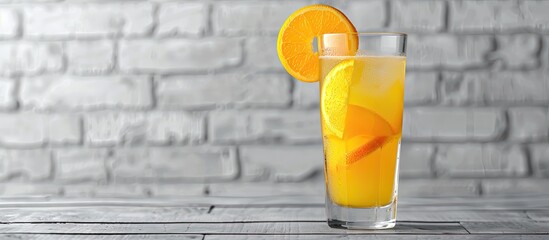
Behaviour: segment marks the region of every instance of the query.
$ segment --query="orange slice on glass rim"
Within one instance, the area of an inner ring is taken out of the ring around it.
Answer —
[[[357,32],[355,28],[347,17],[339,10],[330,6],[319,4],[304,7],[291,14],[286,20],[280,30],[277,42],[277,50],[280,61],[288,73],[297,79],[306,82],[315,82],[319,80],[320,68],[319,57],[318,53],[314,51],[313,44],[314,38],[326,33],[352,33]],[[351,52],[355,52],[358,46],[358,39],[357,35],[353,35],[343,42],[338,41],[332,44],[346,45],[348,46],[340,46],[346,48]]]

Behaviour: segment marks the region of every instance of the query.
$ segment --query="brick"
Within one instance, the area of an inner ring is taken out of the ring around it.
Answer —
[[[217,111],[211,113],[210,117],[209,128],[210,138],[215,143],[235,143],[278,142],[283,141],[289,143],[317,143],[321,141],[320,126],[318,111],[258,111],[254,112],[244,111]]]
[[[42,149],[34,149],[32,150],[4,150],[0,151],[0,179],[8,180],[15,178],[21,178],[32,181],[38,181],[45,180],[51,177],[52,165],[50,152]]]
[[[63,188],[63,197],[69,197],[92,198],[96,197],[111,198],[130,198],[134,197],[139,198],[147,197],[149,195],[148,190],[144,187],[140,185],[132,184],[114,184],[116,185],[108,184],[86,183],[80,183],[76,184],[65,185]]]
[[[155,148],[128,148],[117,150],[110,164],[114,178],[121,181],[128,180],[148,181],[153,180],[157,180],[208,181],[218,181],[234,179],[238,173],[238,169],[236,156],[236,152],[233,148],[222,147],[164,148],[159,147]]]
[[[240,148],[240,155],[242,170],[242,177],[246,179],[256,180],[268,180],[284,182],[295,182],[304,181],[316,174],[323,174],[324,158],[322,145],[313,145],[311,146],[248,146]]]
[[[74,41],[68,42],[66,46],[68,67],[69,72],[76,74],[93,75],[101,74],[110,72],[114,67],[114,45],[111,41],[103,40],[96,40],[92,41]]]
[[[250,37],[246,39],[245,49],[246,47],[246,67],[259,71],[282,71],[283,69],[278,57],[277,48],[277,37]]]
[[[465,1],[449,1],[449,27],[451,31],[468,32],[488,32],[517,30],[526,27],[527,23],[524,18],[518,1],[500,1],[496,0],[486,1],[467,0]]]
[[[484,179],[482,182],[483,195],[490,196],[515,196],[538,195],[546,195],[547,192],[549,192],[549,186],[546,179]]]
[[[405,181],[399,181],[399,197],[405,198],[406,197],[475,197],[480,194],[480,190],[478,181],[470,179],[408,179]]]
[[[0,9],[0,38],[12,38],[16,37],[19,33],[19,18],[17,14],[14,10],[10,9]]]
[[[60,72],[63,68],[63,50],[61,44],[54,42],[42,43],[20,42],[16,43],[6,42],[0,42],[0,67],[1,65],[0,76],[37,75],[35,74]]]
[[[301,196],[305,195],[314,196],[325,196],[325,184],[321,181],[314,182],[286,183],[267,183],[263,182],[253,183],[245,183],[241,182],[225,183],[211,184],[209,187],[209,196],[234,197],[263,197],[286,196]]]
[[[473,108],[469,109],[463,108],[409,108],[404,112],[403,135],[405,140],[424,141],[487,141],[500,138],[504,132],[507,125],[502,111],[492,108]]]
[[[36,183],[5,183],[0,186],[0,195],[3,197],[23,197],[27,198],[32,197],[45,197],[58,196],[63,192],[60,186],[52,184]]]
[[[120,42],[119,59],[119,66],[121,70],[135,72],[173,73],[202,71],[213,70],[237,66],[242,60],[242,48],[240,40],[231,38],[223,39],[210,39],[172,39],[150,40],[129,40]]]
[[[508,110],[509,116],[510,127],[508,135],[510,140],[515,141],[534,141],[547,140],[549,136],[549,116],[548,112],[546,108],[526,107],[520,108],[512,108]]]
[[[532,163],[532,167],[533,171],[536,176],[549,177],[549,144],[545,143],[540,143],[538,144],[534,144],[530,146],[530,154]]]
[[[85,119],[85,123],[86,141],[92,145],[107,146],[112,146],[120,144],[137,144],[145,142],[156,145],[168,144],[172,143],[176,144],[187,143],[200,143],[204,141],[205,137],[205,122],[204,117],[197,114],[193,114],[181,112],[161,112],[139,113],[107,112],[98,112],[88,114]]]
[[[511,69],[533,69],[539,65],[539,57],[538,57],[541,46],[541,40],[537,35],[531,34],[513,34],[515,35],[496,36],[496,42],[498,47],[496,51],[492,53],[490,53],[489,58],[497,63],[501,67]]]
[[[198,2],[180,3],[173,3],[164,3],[159,7],[158,14],[158,20],[157,35],[164,36],[200,36],[207,31],[208,27],[209,8],[207,4]]]
[[[407,73],[405,81],[405,96],[404,100],[407,105],[415,105],[432,103],[437,100],[438,81],[438,74],[433,72],[410,72],[412,73]]]
[[[248,33],[277,33],[284,22],[289,15],[303,6],[307,5],[307,2],[284,1],[271,2],[265,1],[255,2],[243,1],[231,2],[220,2],[215,5],[212,18],[212,23],[215,33],[234,35]]]
[[[0,0],[0,3],[41,3],[54,2],[58,2],[62,0]]]
[[[161,184],[153,184],[147,188],[153,197],[178,197],[199,196],[204,196],[206,192],[206,185],[202,184],[195,184],[189,183],[185,184],[177,183],[165,183]]]
[[[24,34],[29,37],[52,38],[75,37],[110,36],[117,36],[121,35],[130,36],[143,36],[148,34],[152,31],[153,25],[153,5],[146,3],[115,3],[111,4],[69,4],[47,5],[35,5],[23,8],[23,14],[25,19],[24,30]]]
[[[246,107],[250,106],[261,107],[283,107],[289,105],[291,100],[290,91],[290,80],[288,76],[284,74],[248,74],[240,73],[238,74],[204,75],[196,76],[187,76],[165,77],[158,82],[156,90],[158,100],[157,101],[158,106],[165,108],[210,109],[220,106],[227,106]]]
[[[433,145],[425,144],[404,143],[401,146],[400,158],[399,163],[399,176],[404,178],[417,177],[429,177],[433,175],[431,166],[433,161],[435,151],[435,147]]]
[[[350,20],[358,31],[366,31],[383,30],[387,23],[388,18],[387,13],[387,3],[383,0],[375,0],[371,1],[350,1],[344,11],[346,15]]]
[[[464,74],[458,74],[454,75],[460,84],[451,86],[446,86],[446,80],[443,89],[451,89],[450,93],[447,91],[442,95],[450,96],[458,102],[493,104],[545,104],[549,102],[549,82],[545,80],[546,73],[541,71],[533,71],[529,72],[498,72],[494,73],[476,72],[472,72]]]
[[[1,79],[0,77],[0,110],[9,110],[13,109],[17,107],[17,101],[15,95],[16,82],[10,79]]]
[[[445,2],[441,1],[409,0],[392,1],[391,20],[391,27],[400,31],[432,32],[440,31],[444,29],[445,25],[444,21],[445,17]],[[417,14],[421,12],[429,13],[427,14]]]
[[[408,37],[408,44],[407,63],[409,67],[416,68],[435,68],[440,67],[456,69],[479,67],[486,66],[485,55],[491,51],[493,47],[491,36],[473,35],[456,36],[443,34],[444,35],[426,35],[422,36],[412,35]]]
[[[549,9],[549,2],[541,1],[526,0],[521,2],[522,3],[521,8],[521,12],[525,18],[530,28],[534,30],[539,31],[547,32],[549,29],[549,16],[547,16],[547,12]]]
[[[506,103],[519,103],[523,102],[534,103],[545,103],[549,101],[549,82],[545,80],[545,73],[539,72],[527,72],[523,73],[517,72],[507,72],[505,73],[497,73],[485,78],[482,84],[482,89],[481,93],[486,102],[491,103],[495,103],[499,102]]]
[[[468,105],[483,101],[482,97],[476,92],[480,87],[480,81],[472,81],[468,78],[466,80],[461,72],[444,72],[442,75],[441,88],[441,94],[440,94],[442,103],[446,105]]]
[[[510,177],[525,176],[528,172],[527,159],[524,151],[519,146],[505,145],[491,145],[469,144],[462,144],[460,145],[445,145],[439,146],[437,156],[435,160],[435,170],[438,176],[461,177]]]
[[[79,118],[73,115],[53,115],[29,113],[19,113],[17,114],[0,114],[0,144],[6,146],[21,147],[42,146],[48,143],[54,145],[71,144],[75,144],[79,143],[81,138],[80,123]]]
[[[41,77],[29,78],[23,79],[20,91],[21,103],[23,107],[42,110],[53,109],[94,109],[109,108],[140,109],[149,108],[152,104],[151,82],[148,77],[140,76],[115,76],[93,77],[61,76],[43,76]]]
[[[95,181],[106,182],[107,178],[107,174],[106,161],[109,156],[109,152],[105,149],[60,149],[54,152],[55,172],[55,179],[59,181],[68,182],[76,182]]]
[[[294,85],[293,104],[301,108],[315,108],[319,106],[320,97],[319,82],[311,83],[307,83],[300,81],[295,80]]]

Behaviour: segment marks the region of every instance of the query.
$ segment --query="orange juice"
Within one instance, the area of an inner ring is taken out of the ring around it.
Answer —
[[[361,208],[385,206],[393,202],[395,198],[399,150],[401,137],[404,90],[405,66],[406,61],[405,57],[393,56],[354,56],[342,57],[320,56],[320,74],[322,130],[324,141],[324,152],[326,163],[325,172],[328,195],[333,202],[341,206]]]

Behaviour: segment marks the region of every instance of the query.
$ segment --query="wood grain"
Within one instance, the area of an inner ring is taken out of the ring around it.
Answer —
[[[509,211],[503,210],[479,210],[475,211],[469,210],[464,210],[430,211],[426,210],[420,211],[411,211],[407,210],[399,210],[397,216],[397,221],[412,221],[435,222],[456,222],[463,221],[486,222],[509,221],[516,221],[529,220],[529,219],[525,211],[521,211],[513,210]]]
[[[81,199],[0,199],[0,235],[0,239],[98,239],[102,240],[133,239],[204,239],[208,240],[227,239],[304,239],[383,239],[457,239],[462,240],[475,239],[549,239],[549,200],[548,196],[534,197],[519,197],[506,199],[482,198],[405,199],[399,203],[398,222],[394,230],[356,231],[329,228],[325,222],[325,215],[323,205],[304,200],[303,196],[266,198],[226,198],[222,197],[208,198],[201,197],[154,199],[103,199],[99,200]]]
[[[67,235],[45,234],[0,234],[0,239],[5,240],[23,240],[21,239],[30,240],[201,240],[205,237],[202,235],[194,235],[172,234],[145,235]]]
[[[13,234],[22,233],[29,233],[84,234],[196,234],[291,234],[332,234],[336,235],[373,234],[463,234],[467,233],[463,227],[457,223],[402,223],[397,225],[394,229],[386,230],[360,231],[350,231],[346,230],[329,228],[325,222],[271,222],[263,223],[204,223],[172,224],[158,224],[154,223],[146,224],[77,224],[73,223],[59,224],[0,224],[0,232]]]
[[[469,232],[473,234],[549,234],[549,222],[542,222],[524,221],[519,222],[462,222],[461,225]]]
[[[201,217],[208,214],[209,208],[203,207],[123,207],[100,206],[98,207],[45,207],[23,208],[0,208],[0,223],[17,223],[62,222],[117,223],[126,223],[165,222],[187,222],[200,221]]]
[[[549,221],[549,210],[540,210],[536,211],[528,211],[526,212],[528,217],[533,220],[538,221]]]
[[[538,235],[342,235],[338,236],[330,235],[255,235],[206,235],[204,240],[291,240],[366,240],[423,240],[427,239],[432,240],[546,240],[548,236]]]
[[[242,222],[265,221],[273,221],[271,222],[280,221],[326,221],[325,209],[318,207],[287,207],[249,208],[237,208],[215,207],[210,214],[211,218],[224,222]]]

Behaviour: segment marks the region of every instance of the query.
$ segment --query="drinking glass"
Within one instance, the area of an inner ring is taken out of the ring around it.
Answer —
[[[326,197],[326,210],[329,226],[338,228],[355,229],[383,229],[395,227],[398,186],[398,171],[404,97],[404,87],[406,56],[406,35],[401,33],[331,33],[318,36],[318,47],[320,59],[320,104],[325,165]]]

